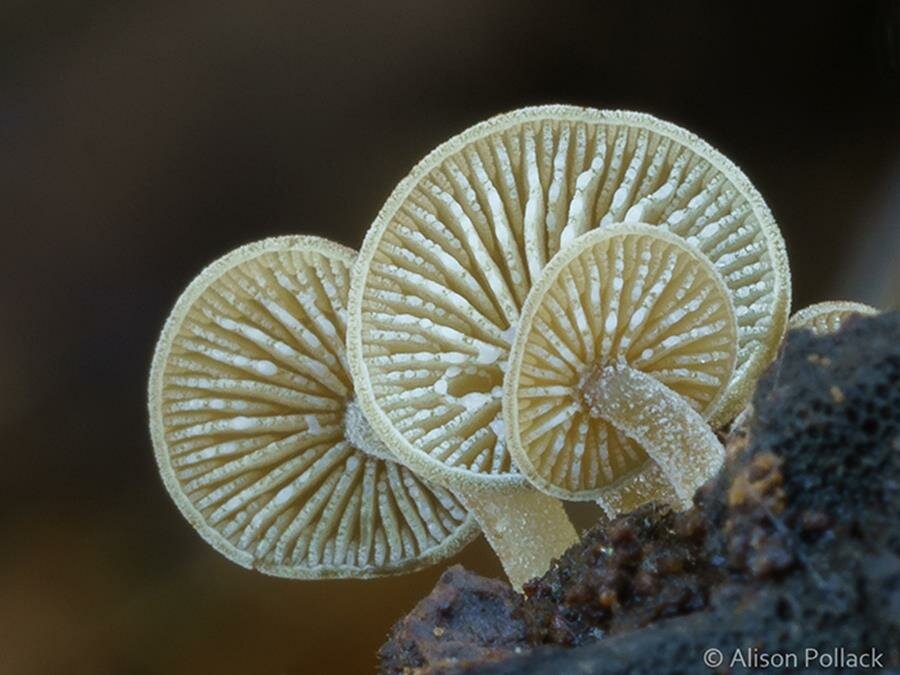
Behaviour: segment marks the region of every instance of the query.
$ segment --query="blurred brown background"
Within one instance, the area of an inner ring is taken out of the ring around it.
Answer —
[[[433,146],[481,118],[525,104],[560,102],[648,111],[698,132],[742,166],[765,196],[783,228],[795,271],[795,307],[838,296],[896,306],[900,290],[900,5],[897,1],[737,2],[387,1],[355,4],[236,0],[1,0],[0,5],[0,396],[0,673],[159,673],[278,674],[370,672],[386,630],[434,584],[440,569],[388,581],[307,583],[273,579],[237,568],[205,545],[176,512],[156,475],[146,424],[144,385],[155,337],[180,290],[204,264],[239,244],[278,233],[318,233],[355,247],[393,185]],[[489,549],[480,541],[459,557],[464,564],[487,574],[500,574]]]

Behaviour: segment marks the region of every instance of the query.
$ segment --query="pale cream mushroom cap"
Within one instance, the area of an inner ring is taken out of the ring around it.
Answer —
[[[491,489],[522,484],[505,443],[501,407],[503,374],[523,302],[545,265],[563,244],[594,228],[618,222],[643,222],[666,229],[696,245],[716,266],[730,292],[737,316],[739,345],[736,372],[712,416],[713,424],[725,423],[745,403],[760,372],[771,361],[787,323],[791,288],[783,239],[762,197],[734,164],[694,134],[645,114],[554,105],[520,109],[476,125],[433,150],[396,188],[367,233],[352,279],[348,341],[351,369],[365,414],[398,456],[425,475],[444,484]]]
[[[789,329],[805,328],[810,330],[817,335],[823,335],[837,331],[846,319],[855,314],[870,316],[880,313],[878,309],[862,303],[850,301],[826,301],[809,306],[797,312],[790,318]]]
[[[722,450],[704,419],[715,409],[734,375],[737,347],[737,328],[729,292],[715,268],[701,252],[681,238],[662,229],[638,224],[608,226],[583,235],[564,247],[547,265],[524,304],[506,375],[504,409],[508,445],[519,469],[541,490],[564,499],[599,500],[611,512],[628,511],[649,500],[687,503],[696,487],[706,481],[721,466]],[[654,378],[643,383],[662,384],[643,394],[641,381],[623,379],[618,404],[625,419],[646,418],[643,428],[630,424],[643,438],[632,438],[595,407],[584,387],[592,376],[608,367],[626,367]],[[680,481],[690,485],[681,500],[676,499],[666,472],[649,457],[641,440],[665,445],[665,455],[675,463]],[[692,436],[667,437],[679,420],[679,406],[696,422]],[[630,398],[641,410],[624,408]],[[685,437],[699,442],[684,443]]]
[[[413,571],[452,555],[479,534],[476,524],[449,490],[428,484],[392,457],[376,440],[356,405],[345,353],[346,303],[351,267],[356,256],[352,250],[320,238],[299,236],[268,239],[236,249],[207,267],[178,299],[156,347],[149,385],[150,424],[157,462],[166,487],[186,519],[212,546],[235,563],[273,575],[294,578],[367,578]]]

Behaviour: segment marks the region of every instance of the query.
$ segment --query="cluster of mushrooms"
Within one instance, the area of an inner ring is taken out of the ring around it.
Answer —
[[[686,509],[696,489],[720,469],[725,451],[716,433],[746,407],[756,379],[773,358],[788,325],[790,277],[783,239],[763,199],[737,167],[697,136],[646,114],[556,106],[519,109],[474,126],[435,149],[395,188],[370,229],[359,253],[318,237],[299,236],[268,239],[239,248],[206,268],[178,299],[157,345],[149,384],[151,431],[162,480],[184,516],[214,548],[243,566],[291,578],[373,577],[408,572],[445,559],[483,531],[515,588],[546,570],[578,537],[559,500],[596,500],[610,516],[656,500]],[[875,311],[852,303],[827,304],[799,312],[789,323],[822,332],[835,329],[849,313]]]

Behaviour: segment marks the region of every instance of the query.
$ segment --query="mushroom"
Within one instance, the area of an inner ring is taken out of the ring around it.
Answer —
[[[641,224],[608,226],[581,236],[563,248],[547,265],[524,304],[504,383],[504,414],[507,444],[519,469],[541,490],[563,498],[598,501],[610,514],[631,510],[652,498],[687,508],[695,491],[721,467],[725,450],[706,420],[716,412],[735,373],[737,351],[737,326],[729,292],[717,270],[697,248],[665,230]]]
[[[348,352],[360,403],[376,431],[402,460],[433,481],[455,488],[464,501],[525,485],[506,448],[501,408],[503,375],[522,304],[548,260],[566,243],[592,229],[623,221],[650,223],[690,240],[717,266],[734,300],[738,327],[738,374],[730,379],[713,422],[727,421],[743,404],[757,375],[773,356],[787,321],[790,288],[784,244],[768,208],[742,172],[722,155],[688,131],[645,114],[554,105],[520,109],[476,125],[436,148],[396,187],[367,233],[351,282]],[[496,547],[499,537],[473,500],[467,503]],[[562,510],[543,501],[556,526],[563,530]]]
[[[816,335],[823,335],[837,331],[846,319],[855,314],[870,316],[880,313],[876,308],[862,303],[850,301],[829,301],[815,304],[798,311],[789,319],[789,329],[805,328],[810,330]]]
[[[879,310],[866,304],[852,301],[827,301],[808,306],[792,315],[789,320],[788,329],[806,329],[811,331],[814,335],[819,336],[835,332],[841,327],[846,320],[855,314],[870,316],[878,314]],[[746,426],[753,412],[752,401],[748,401],[747,405],[740,414],[736,417],[731,426],[732,433]]]
[[[477,525],[450,491],[429,484],[400,463],[374,435],[356,403],[345,355],[346,303],[351,265],[356,255],[352,250],[317,237],[272,238],[239,248],[208,266],[181,295],[165,325],[154,354],[149,386],[150,425],[157,462],[166,488],[186,519],[216,550],[240,565],[278,576],[297,578],[375,577],[412,571],[452,555],[478,534]]]

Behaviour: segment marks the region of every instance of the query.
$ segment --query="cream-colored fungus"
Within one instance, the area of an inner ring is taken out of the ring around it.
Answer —
[[[274,575],[297,578],[374,577],[411,571],[450,556],[477,535],[477,526],[451,491],[428,483],[397,461],[371,430],[356,403],[345,354],[346,302],[354,251],[319,238],[298,236],[269,239],[242,247],[210,265],[184,292],[170,315],[155,351],[149,388],[151,430],[159,468],[168,491],[186,518],[209,543],[234,562]]]
[[[815,304],[798,311],[790,318],[789,329],[805,328],[811,330],[816,336],[836,332],[849,317],[855,314],[870,316],[880,313],[878,309],[862,303],[849,301],[828,301]]]
[[[737,327],[729,292],[718,272],[701,252],[680,238],[656,227],[629,224],[604,227],[575,239],[551,260],[525,302],[505,381],[505,416],[508,445],[520,470],[540,489],[562,498],[599,501],[609,513],[627,512],[652,499],[688,506],[695,490],[720,468],[725,452],[706,420],[717,411],[736,371]]]

